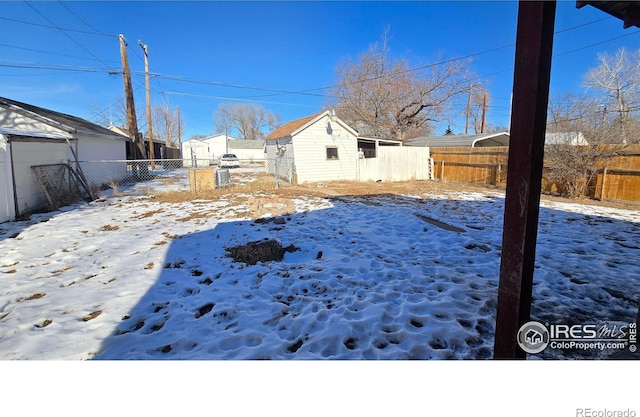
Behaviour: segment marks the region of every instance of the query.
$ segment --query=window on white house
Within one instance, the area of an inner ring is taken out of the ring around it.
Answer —
[[[338,156],[338,148],[336,147],[327,147],[326,150],[327,159],[331,160],[335,160],[339,159]]]

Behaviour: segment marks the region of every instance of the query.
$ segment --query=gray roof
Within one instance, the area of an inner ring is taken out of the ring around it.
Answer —
[[[506,132],[492,133],[469,135],[453,135],[435,136],[421,137],[409,139],[403,142],[404,146],[415,146],[422,147],[426,146],[433,147],[477,147],[500,146],[508,146],[509,140],[509,134]]]
[[[230,149],[263,149],[265,145],[265,140],[243,140],[237,139],[235,140],[229,140],[228,144]]]
[[[80,118],[40,107],[0,97],[0,106],[12,107],[17,111],[24,110],[53,121],[79,132],[111,137],[115,139],[129,139],[126,137],[96,124]]]

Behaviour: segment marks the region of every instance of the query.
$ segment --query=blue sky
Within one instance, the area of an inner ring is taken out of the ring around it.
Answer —
[[[475,55],[470,68],[487,83],[493,100],[486,119],[495,125],[508,126],[518,2],[506,1],[416,1],[412,2],[342,1],[225,2],[219,1],[178,2],[158,1],[127,2],[61,1],[11,2],[1,1],[0,32],[0,96],[92,119],[91,106],[107,107],[123,94],[122,76],[108,73],[121,69],[118,34],[123,34],[127,39],[137,107],[144,108],[143,55],[138,40],[148,45],[151,71],[160,74],[151,81],[152,105],[167,103],[180,108],[185,127],[183,141],[195,134],[209,134],[215,130],[213,115],[220,104],[254,102],[281,116],[283,122],[315,113],[331,100],[321,88],[332,86],[336,79],[335,69],[340,64],[363,53],[389,27],[391,55],[408,59],[414,67],[454,58]],[[640,44],[639,28],[623,29],[622,22],[591,7],[576,9],[574,1],[558,1],[551,93],[582,92],[581,80],[588,69],[597,65],[597,53],[614,53],[620,46],[634,51]],[[451,128],[457,133],[464,131],[464,119],[459,119]],[[439,135],[447,126],[438,126]]]

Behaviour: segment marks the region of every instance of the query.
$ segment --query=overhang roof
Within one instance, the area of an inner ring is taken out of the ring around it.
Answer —
[[[640,2],[636,1],[576,1],[576,7],[579,8],[589,5],[598,9],[623,21],[623,26],[625,29],[633,26],[640,27]]]

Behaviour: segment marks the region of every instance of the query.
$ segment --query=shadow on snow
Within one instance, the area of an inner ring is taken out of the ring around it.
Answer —
[[[280,222],[273,219],[221,222],[213,229],[181,236],[172,241],[159,277],[105,341],[95,359],[488,359],[492,354],[502,231],[503,198],[491,197],[478,200],[424,199],[388,195],[332,197],[333,208],[284,216]],[[541,208],[532,312],[532,319],[552,323],[585,324],[605,322],[626,323],[636,316],[640,267],[636,243],[640,234],[639,224],[595,215],[586,215]],[[229,258],[229,247],[271,240],[298,250],[286,252],[282,261],[259,262],[252,266]],[[540,358],[595,358],[593,352],[546,350]]]

